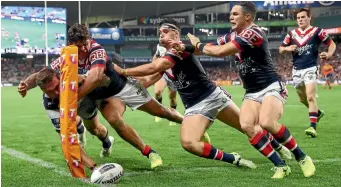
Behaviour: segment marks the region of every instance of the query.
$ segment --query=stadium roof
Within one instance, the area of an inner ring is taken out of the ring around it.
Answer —
[[[201,8],[225,3],[227,2],[222,1],[158,1],[96,1],[83,1],[82,3],[81,1],[82,19],[89,17],[94,17],[109,16],[113,18],[113,20],[121,19],[123,15],[124,20],[134,18],[142,16],[162,15],[179,12],[191,10],[194,8],[198,9]],[[48,1],[46,6],[53,7],[63,7],[68,8],[68,21],[75,22],[78,18],[78,1]],[[2,1],[2,6],[44,6],[44,1]]]

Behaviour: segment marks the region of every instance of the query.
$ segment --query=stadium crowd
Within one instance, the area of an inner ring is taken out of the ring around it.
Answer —
[[[12,58],[1,58],[1,83],[4,84],[9,83],[16,84],[32,73],[37,71],[41,69],[45,64],[45,57],[42,56],[38,57],[34,57],[33,59],[19,58],[20,57]],[[275,66],[277,71],[284,81],[292,80],[292,64],[291,62],[292,58],[290,54],[280,55],[277,50],[271,50],[274,61]],[[239,80],[238,72],[236,67],[234,65],[232,68],[224,66],[223,67],[219,66],[211,67],[213,66],[206,67],[204,66],[205,70],[207,73],[210,79],[215,81],[230,80],[234,81]],[[332,59],[328,61],[334,68],[335,73],[334,78],[336,80],[341,80],[341,43],[337,44],[337,49]],[[322,74],[320,74],[320,78],[323,78]]]

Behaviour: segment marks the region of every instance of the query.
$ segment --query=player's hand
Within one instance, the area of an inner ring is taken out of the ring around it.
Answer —
[[[286,51],[291,52],[295,52],[297,47],[297,45],[289,45],[291,46],[287,46],[286,49],[285,47]]]
[[[87,76],[85,75],[78,75],[78,84],[81,85],[83,84]]]
[[[168,40],[169,44],[171,47],[172,48],[179,52],[183,52],[185,50],[185,46],[182,42],[173,40],[169,40],[169,42]]]
[[[320,58],[323,60],[327,60],[331,58],[331,54],[330,56],[327,52],[323,52],[319,54]]]
[[[22,80],[18,86],[18,91],[20,95],[24,98],[26,96],[28,89],[28,88],[27,84],[23,81]]]
[[[200,39],[193,35],[189,33],[188,32],[187,37],[188,37],[190,41],[193,46],[198,47],[196,46],[199,42],[200,44]]]

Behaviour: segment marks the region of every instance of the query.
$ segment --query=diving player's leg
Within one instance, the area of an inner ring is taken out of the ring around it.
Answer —
[[[163,92],[167,85],[165,80],[162,77],[160,80],[155,83],[154,88],[155,99],[161,104],[162,104],[162,96]],[[156,116],[155,118],[155,122],[160,122],[161,120],[161,118]]]
[[[120,137],[130,144],[136,148],[141,151],[141,153],[149,159],[151,163],[151,168],[153,169],[154,168],[162,165],[162,160],[160,156],[152,149],[147,145],[144,143],[142,139],[135,130],[130,126],[124,122],[123,118],[123,114],[125,110],[125,105],[121,100],[111,97],[113,98],[108,98],[104,100],[99,103],[99,108],[103,116],[119,135]]]
[[[143,85],[135,79],[129,78],[129,79],[126,85],[121,92],[120,92],[114,96],[114,97],[119,99],[128,106],[132,109],[134,110],[138,109],[146,112],[154,116],[159,116],[157,117],[165,118],[171,121],[173,121],[177,123],[181,123],[183,118],[181,114],[174,110],[166,108],[154,99],[151,96]]]
[[[97,137],[102,143],[102,149],[100,153],[100,157],[107,157],[111,154],[114,141],[114,138],[111,136],[109,136],[107,128],[102,124],[100,123],[96,106],[95,102],[90,99],[86,96],[79,104],[78,109],[78,113],[80,117],[82,117],[85,126],[89,133]]]

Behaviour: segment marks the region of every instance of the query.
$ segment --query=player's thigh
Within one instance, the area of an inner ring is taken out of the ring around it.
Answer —
[[[205,132],[208,128],[211,123],[213,123],[213,121],[202,115],[190,115],[185,117],[181,125],[180,136],[181,144],[183,145],[190,144],[194,142],[199,142]]]
[[[278,98],[272,95],[269,95],[264,98],[260,109],[259,116],[259,123],[264,129],[271,130],[272,133],[276,133],[278,129],[277,128],[278,121],[281,117],[283,113],[284,108],[283,101],[282,101]]]
[[[301,86],[296,88],[296,92],[300,99],[301,100],[306,100],[306,89],[305,85]]]
[[[231,102],[228,106],[218,113],[220,114],[217,115],[217,119],[228,125],[233,127],[241,132],[243,132],[241,128],[241,126],[239,120],[240,110],[238,106],[233,102]]]
[[[121,100],[117,98],[112,97],[103,100],[99,102],[98,106],[100,111],[103,116],[108,122],[111,126],[115,128],[120,125],[123,125],[123,117],[122,117],[125,110],[125,105]]]
[[[162,117],[166,116],[166,113],[169,113],[169,110],[162,105],[153,98],[146,103],[139,107],[138,106],[138,110],[140,110],[146,112],[151,115],[156,116]]]
[[[154,88],[154,93],[156,94],[160,94],[161,96],[163,92],[167,85],[166,81],[162,78],[160,80],[155,83]]]
[[[177,91],[173,90],[169,88],[168,87],[168,91],[169,99],[172,100],[176,100]]]
[[[310,83],[305,85],[305,90],[308,101],[310,99],[315,99],[316,97],[317,88],[317,84],[316,82],[312,82]]]
[[[261,103],[258,102],[253,100],[248,99],[244,99],[244,100],[241,106],[240,111],[239,119],[242,130],[250,137],[254,137],[257,132],[260,129],[254,128],[259,125],[257,125],[259,121],[259,114],[261,106]]]
[[[100,123],[98,114],[96,114],[93,118],[89,119],[83,119],[83,122],[86,129],[90,132],[94,132],[97,128],[97,127],[101,125],[101,123]]]

